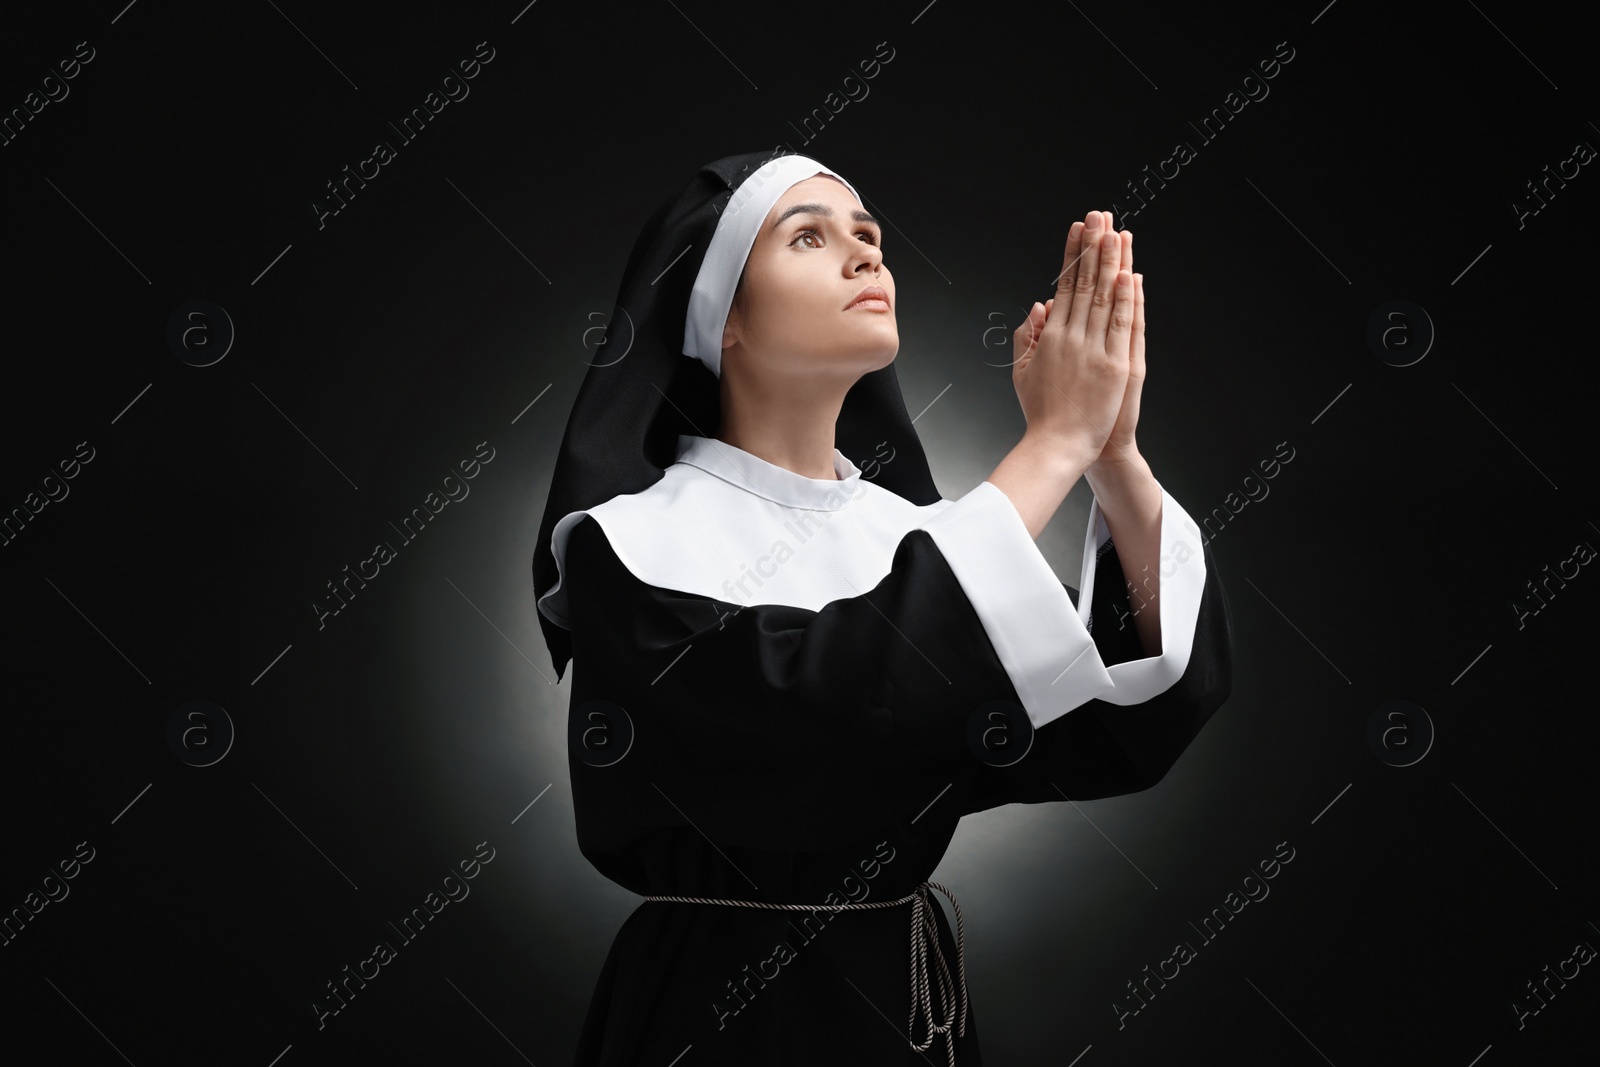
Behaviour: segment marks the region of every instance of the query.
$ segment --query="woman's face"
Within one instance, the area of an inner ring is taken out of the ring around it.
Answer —
[[[890,364],[898,351],[895,282],[883,262],[881,226],[866,213],[844,184],[828,176],[817,175],[792,185],[767,214],[747,260],[743,285],[736,296],[724,330],[724,368],[735,351],[735,360],[754,359],[760,372],[801,376],[820,370],[848,372],[853,378]],[[881,303],[848,307],[866,288],[875,284],[887,293],[887,308]]]

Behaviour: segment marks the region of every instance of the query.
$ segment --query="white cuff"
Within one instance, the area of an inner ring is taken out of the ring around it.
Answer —
[[[1144,702],[1171,687],[1184,674],[1190,658],[1206,576],[1201,530],[1189,515],[1163,487],[1159,554],[1159,613],[1162,654],[1116,664],[1106,668],[1115,687],[1110,692],[1096,695],[1107,702],[1123,706]],[[1084,555],[1085,565],[1080,582],[1080,605],[1086,617],[1093,597],[1096,546],[1109,536],[1097,497],[1092,504]],[[1123,574],[1136,588],[1128,597],[1132,608],[1144,600],[1142,576]],[[1100,620],[1101,626],[1112,625],[1113,620]]]
[[[1099,546],[1110,536],[1097,500],[1091,505],[1077,609],[1037,546],[1008,495],[987,480],[921,525],[936,543],[973,606],[1035,729],[1094,698],[1120,705],[1138,704],[1169,688],[1183,674],[1189,659],[1206,574],[1198,526],[1163,488],[1162,492],[1159,608],[1163,654],[1105,667],[1087,627]]]

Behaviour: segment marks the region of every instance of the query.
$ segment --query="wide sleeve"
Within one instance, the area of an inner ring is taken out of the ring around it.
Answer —
[[[987,480],[923,525],[951,566],[981,620],[1033,726],[1040,728],[1093,698],[1120,705],[1139,704],[1172,687],[1187,669],[1208,569],[1198,526],[1162,487],[1158,573],[1142,576],[1142,581],[1158,585],[1162,654],[1115,663],[1100,654],[1088,627],[1098,585],[1097,574],[1110,533],[1095,499],[1086,533],[1080,587],[1090,603],[1082,604],[1054,574],[1007,495]],[[1120,570],[1113,587],[1120,594],[1125,587]]]
[[[1220,573],[1208,541],[1196,536],[1205,574],[1190,629],[1191,638],[1185,665],[1176,682],[1139,703],[1124,706],[1096,698],[1032,731],[1020,714],[998,720],[1008,736],[984,745],[984,765],[962,801],[964,815],[1005,804],[1097,799],[1148,789],[1162,779],[1231,692],[1233,641],[1231,617]],[[1113,672],[1120,666],[1151,662],[1157,657],[1145,657],[1131,617],[1135,613],[1119,557],[1101,524],[1097,549],[1084,561],[1090,597],[1086,605],[1077,588],[1061,587],[1083,614],[1099,659]],[[1024,754],[1012,764],[1006,746],[1020,746]],[[1171,634],[1163,634],[1163,655],[1173,651]],[[1090,536],[1095,534],[1095,517],[1091,517]]]

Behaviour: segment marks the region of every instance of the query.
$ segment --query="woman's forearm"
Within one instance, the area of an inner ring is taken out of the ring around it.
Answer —
[[[1128,593],[1136,631],[1147,656],[1160,655],[1162,650],[1159,607],[1162,494],[1160,487],[1142,456],[1135,453],[1129,458],[1085,472],[1109,528],[1114,548],[1130,586]]]
[[[1066,442],[1040,434],[1027,434],[986,479],[1007,495],[1019,513],[1031,537],[1037,539],[1079,478],[1086,477],[1104,515],[1123,573],[1130,586],[1128,593],[1136,632],[1146,656],[1161,655],[1159,562],[1162,504],[1162,491],[1141,454],[1134,452],[1121,457],[1117,463],[1093,466],[1089,459],[1075,454]]]
[[[1016,508],[1032,538],[1037,539],[1073,486],[1084,474],[1093,457],[1080,457],[1063,441],[1040,434],[1025,433],[1023,438],[1001,462],[987,479],[1004,493]]]

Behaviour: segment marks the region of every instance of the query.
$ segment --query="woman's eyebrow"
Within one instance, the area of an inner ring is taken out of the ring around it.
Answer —
[[[784,211],[774,222],[771,228],[776,229],[783,221],[796,214],[810,214],[832,219],[834,213],[833,209],[825,204],[812,202],[793,205]],[[865,210],[857,209],[851,212],[851,217],[854,221],[882,225]]]

